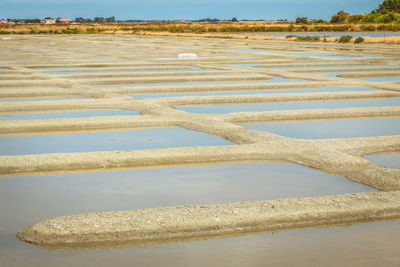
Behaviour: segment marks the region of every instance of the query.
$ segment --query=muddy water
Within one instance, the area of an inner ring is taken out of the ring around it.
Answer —
[[[349,120],[332,120],[328,121],[306,122],[281,123],[247,124],[243,126],[251,129],[267,131],[280,135],[294,138],[307,139],[347,138],[356,137],[386,136],[391,135],[400,135],[400,118],[383,118],[381,119]]]
[[[396,106],[400,106],[400,98],[386,98],[384,99],[366,99],[348,100],[326,101],[293,102],[260,103],[248,104],[219,105],[178,107],[178,109],[181,110],[194,113],[219,114],[238,112],[251,112],[249,111],[257,112],[261,111],[284,110],[307,109],[328,109],[339,108],[362,107],[373,107]]]
[[[15,155],[30,154],[53,153],[85,152],[98,151],[137,150],[156,148],[181,147],[186,147],[208,145],[208,146],[225,145],[233,144],[222,138],[205,134],[200,132],[179,128],[167,128],[165,129],[151,129],[126,131],[104,132],[73,133],[59,134],[50,134],[15,136],[0,136],[0,155]]]
[[[139,115],[139,112],[128,110],[97,110],[95,111],[85,111],[67,112],[45,113],[33,113],[11,114],[0,114],[0,120],[20,120],[41,119],[67,118],[95,117],[98,116],[120,116]]]
[[[367,155],[363,157],[369,160],[382,165],[386,167],[391,168],[400,169],[400,154],[383,154],[379,155]]]
[[[201,203],[207,204],[335,194],[368,191],[373,191],[365,186],[351,182],[346,179],[325,174],[299,165],[286,163],[277,163],[263,164],[241,164],[172,168],[84,173],[27,177],[4,177],[0,179],[0,206],[0,257],[4,266],[153,266],[260,266],[282,264],[302,266],[338,264],[343,263],[397,263],[400,259],[400,241],[394,233],[399,232],[399,221],[362,224],[346,227],[295,230],[184,243],[90,251],[52,251],[25,243],[16,239],[16,234],[20,229],[51,217],[93,211],[121,210]]]

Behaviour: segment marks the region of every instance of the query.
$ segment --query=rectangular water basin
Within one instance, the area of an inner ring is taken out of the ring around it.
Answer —
[[[229,145],[232,143],[222,138],[205,134],[200,132],[179,128],[167,128],[163,129],[153,129],[124,131],[102,132],[76,133],[15,136],[0,136],[0,155],[13,155],[30,154],[53,153],[86,152],[99,151],[137,150],[157,148],[184,147],[208,145],[208,146]]]
[[[384,166],[390,168],[400,169],[400,154],[380,154],[378,155],[367,155],[363,157],[368,160],[369,160]]]
[[[400,106],[400,98],[385,98],[381,99],[362,99],[352,100],[320,101],[298,102],[282,102],[264,103],[242,104],[211,105],[178,107],[177,109],[193,113],[219,114],[223,114],[237,112],[257,112],[277,110],[285,110],[308,109],[328,109],[339,108],[362,107],[373,107],[396,106]]]
[[[11,114],[0,114],[0,120],[20,120],[41,119],[67,118],[95,117],[102,116],[120,116],[139,115],[140,113],[136,111],[126,110],[95,110],[91,111],[84,111],[68,112],[46,113],[33,113]]]
[[[291,70],[304,69],[308,69],[317,68],[321,70],[321,72],[325,70],[324,69],[328,70],[333,69],[340,69],[347,68],[345,69],[356,68],[354,69],[363,68],[377,68],[376,71],[379,71],[379,68],[394,67],[399,67],[396,65],[356,65],[358,66],[352,65],[347,65],[349,66],[343,65],[339,65],[341,66],[324,66],[320,67],[316,66],[300,66],[286,67],[280,68],[282,67],[275,67],[272,69],[281,70]],[[310,63],[313,64],[315,63]]]
[[[235,264],[228,266],[247,266],[251,263],[255,266],[262,262],[292,259],[296,263],[301,262],[307,253],[297,258],[297,253],[301,254],[306,242],[308,250],[311,242],[316,242],[315,249],[320,249],[321,238],[327,245],[342,239],[346,249],[354,245],[359,246],[360,242],[348,242],[349,238],[353,241],[355,236],[367,237],[371,232],[368,227],[362,231],[356,231],[352,227],[298,230],[242,236],[231,238],[215,239],[186,243],[89,251],[53,251],[28,244],[17,239],[16,233],[23,228],[52,217],[97,211],[125,210],[191,204],[208,204],[310,196],[375,191],[370,188],[344,179],[291,163],[272,163],[270,164],[241,164],[189,167],[82,173],[27,177],[3,177],[0,181],[0,201],[8,205],[0,205],[0,255],[5,266],[26,266],[26,261],[31,266],[70,266],[89,265],[104,266],[117,265],[154,266],[159,265],[186,266],[195,259],[202,266],[215,266],[222,262],[223,258],[235,260]],[[373,243],[370,248],[375,252],[381,243]],[[310,252],[315,258],[315,250]],[[332,255],[330,247],[328,255]],[[321,264],[325,257],[321,256]],[[355,251],[351,250],[352,257]]]
[[[321,57],[330,58],[347,59],[366,58],[377,58],[380,56],[374,56],[370,55],[366,56],[360,55],[354,55],[348,56],[336,54],[328,53],[323,53],[301,52],[297,52],[295,53],[284,53],[287,55],[297,56],[310,57]]]
[[[131,95],[131,97],[142,98],[150,98],[171,97],[194,96],[208,96],[231,95],[243,95],[266,94],[270,94],[293,93],[299,93],[322,92],[336,92],[359,91],[374,91],[376,90],[364,87],[350,87],[346,88],[335,88],[313,89],[295,89],[273,90],[246,91],[224,91],[202,92],[179,93],[157,94],[151,94]]]
[[[399,82],[400,80],[400,75],[398,76],[390,76],[376,77],[358,78],[357,79],[366,81],[381,82]]]
[[[352,120],[334,120],[310,122],[271,123],[253,124],[244,124],[243,126],[250,129],[265,131],[288,137],[302,139],[320,139],[343,138],[364,137],[381,136],[400,135],[400,118],[380,118],[376,119]]]

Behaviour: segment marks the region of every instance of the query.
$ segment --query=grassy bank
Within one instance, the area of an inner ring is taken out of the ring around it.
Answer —
[[[73,34],[113,33],[152,32],[187,33],[194,33],[198,34],[205,33],[225,33],[280,32],[349,32],[372,31],[400,31],[400,24],[391,23],[387,24],[322,24],[300,25],[289,23],[271,23],[259,21],[253,22],[224,22],[215,23],[201,22],[196,23],[182,22],[175,23],[169,22],[138,23],[112,24],[87,24],[65,25],[26,24],[10,25],[4,25],[0,26],[0,33],[5,34],[9,33],[12,34],[60,34],[64,33]]]
[[[376,31],[400,31],[400,24],[328,24],[298,25],[291,23],[268,23],[264,21],[255,21],[227,22],[226,21],[217,23],[201,22],[194,23],[184,22],[162,22],[145,23],[103,24],[50,25],[40,24],[32,24],[0,25],[0,34],[139,34],[160,35],[203,36],[212,38],[259,39],[265,39],[307,41],[324,41],[329,42],[336,41],[336,38],[325,37],[319,40],[311,38],[301,40],[297,38],[290,38],[270,36],[235,35],[235,33],[248,33],[289,32],[289,35],[294,35],[298,32],[349,32],[347,33],[367,31],[371,32]],[[365,42],[380,43],[400,43],[400,37],[388,37],[384,38],[365,38]]]

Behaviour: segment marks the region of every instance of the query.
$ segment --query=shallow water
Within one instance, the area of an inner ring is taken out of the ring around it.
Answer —
[[[379,56],[367,55],[369,56],[363,55],[344,55],[328,53],[321,53],[303,52],[297,52],[295,53],[284,53],[287,55],[297,56],[310,57],[318,57],[333,58],[346,59],[365,58],[375,58]]]
[[[352,68],[356,69],[361,68],[377,68],[377,69],[373,71],[380,71],[379,68],[384,67],[382,68],[389,67],[398,67],[398,65],[356,65],[358,66],[350,65],[344,65],[340,66],[320,66],[322,67],[316,66],[303,66],[283,67],[275,67],[271,69],[283,70],[287,70],[306,69],[310,69],[317,68],[322,71],[321,72],[325,69],[329,70],[332,69],[340,69],[344,68],[348,69]]]
[[[94,111],[83,111],[69,112],[47,113],[33,113],[11,114],[0,114],[0,120],[20,120],[41,119],[67,118],[81,118],[86,117],[109,116],[114,116],[135,115],[139,115],[139,112],[128,110],[96,110]]]
[[[398,76],[392,76],[376,77],[361,78],[357,78],[357,79],[366,81],[381,82],[399,82],[400,80],[400,75]]]
[[[266,131],[283,136],[302,139],[320,139],[341,138],[364,137],[381,136],[400,135],[400,118],[380,118],[376,119],[354,120],[330,120],[326,121],[304,122],[280,123],[245,124],[243,126],[250,129]]]
[[[59,134],[50,134],[15,136],[0,136],[0,155],[15,155],[30,154],[53,153],[85,152],[96,151],[133,150],[138,150],[155,148],[184,147],[208,145],[208,146],[229,145],[232,143],[222,138],[205,134],[200,132],[179,128],[166,128],[164,129],[151,129],[126,131],[104,132],[73,133]]]
[[[378,155],[368,155],[364,156],[364,158],[384,166],[390,168],[400,169],[400,154],[382,154]]]
[[[386,98],[382,99],[376,98],[378,99],[360,99],[354,100],[320,101],[298,102],[281,102],[265,103],[243,104],[212,105],[205,106],[192,106],[178,107],[177,109],[189,112],[196,113],[219,114],[238,112],[254,112],[278,110],[312,109],[329,109],[338,108],[361,107],[372,107],[395,106],[400,106],[400,98]]]
[[[367,191],[372,191],[365,186],[351,182],[346,179],[330,175],[295,164],[285,163],[273,163],[269,164],[242,164],[118,171],[68,174],[45,176],[0,178],[0,201],[8,205],[0,205],[0,256],[5,266],[73,266],[95,265],[100,266],[212,266],[216,264],[224,266],[254,266],[278,263],[288,263],[309,266],[310,262],[324,262],[324,266],[330,263],[326,258],[342,256],[335,263],[374,260],[376,256],[386,256],[379,263],[396,262],[400,257],[398,253],[399,239],[394,235],[399,229],[399,221],[362,224],[346,227],[320,228],[316,229],[294,230],[175,244],[90,251],[53,251],[24,243],[16,238],[16,233],[23,228],[52,217],[95,211],[121,210],[190,204],[205,204],[274,199]],[[372,252],[361,257],[354,257],[357,253],[361,254],[366,252]]]
[[[242,33],[239,35],[259,35],[274,36],[278,36],[282,37],[290,35],[301,36],[318,36],[322,37],[327,36],[338,38],[344,35],[350,35],[354,37],[383,37],[396,36],[400,36],[400,32],[268,32],[264,33]]]
[[[243,67],[247,67],[251,68],[262,64],[258,63],[240,63],[238,64],[230,64],[228,65],[235,66]]]
[[[374,91],[374,89],[363,87],[350,87],[348,88],[335,88],[313,89],[296,89],[274,90],[247,91],[227,91],[205,92],[178,93],[154,94],[131,95],[131,97],[142,98],[151,98],[170,97],[193,96],[208,96],[231,95],[242,95],[265,94],[270,94],[293,93],[299,93],[322,92],[336,92],[359,91]]]
[[[92,98],[74,97],[67,97],[65,98],[42,98],[24,99],[4,99],[0,100],[2,102],[16,102],[33,101],[44,101],[61,100],[69,100],[86,99],[94,99]]]

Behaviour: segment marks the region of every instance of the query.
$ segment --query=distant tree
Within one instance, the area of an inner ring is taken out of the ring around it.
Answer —
[[[45,19],[52,19],[52,17],[45,17]]]
[[[84,23],[85,21],[86,20],[82,17],[77,17],[79,18],[75,18],[75,22],[78,23]]]
[[[393,23],[391,22],[395,21],[396,17],[395,19],[395,14],[393,12],[389,12],[391,13],[386,13],[388,14],[384,15],[383,19],[383,23]]]
[[[350,14],[342,10],[343,11],[339,11],[336,15],[333,15],[330,22],[333,23],[343,23],[345,22],[347,18],[351,16]]]
[[[233,22],[237,22],[239,20],[235,17],[234,17],[230,20]]]
[[[115,22],[115,17],[113,16],[108,18],[107,19],[106,17],[105,22],[110,23]]]
[[[105,19],[102,17],[95,17],[93,21],[95,23],[104,23]]]
[[[24,19],[23,21],[26,23],[39,23],[42,21],[40,19],[36,18],[34,19]]]
[[[306,17],[297,17],[296,20],[296,24],[308,24],[308,18]]]
[[[384,0],[382,4],[379,5],[378,9],[377,9],[374,11],[378,13],[382,13],[384,14],[390,12],[395,12],[400,13],[400,0]]]

